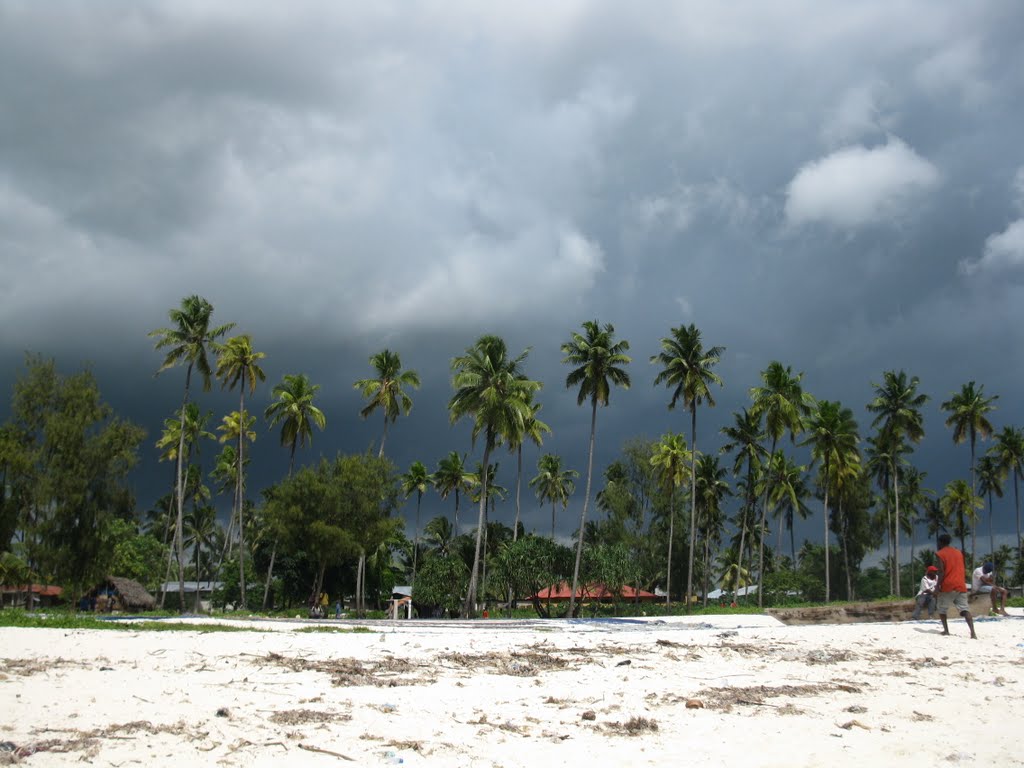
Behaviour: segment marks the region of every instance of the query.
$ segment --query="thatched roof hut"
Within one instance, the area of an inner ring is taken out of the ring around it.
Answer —
[[[108,576],[106,580],[98,585],[94,591],[98,595],[109,595],[115,607],[121,610],[153,610],[156,606],[156,600],[140,583],[127,578],[112,576]]]

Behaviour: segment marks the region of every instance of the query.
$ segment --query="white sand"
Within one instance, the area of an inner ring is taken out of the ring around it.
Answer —
[[[951,622],[952,637],[939,637],[937,622],[786,627],[761,616],[618,622],[371,622],[373,634],[300,633],[310,622],[250,622],[259,632],[221,633],[0,629],[0,740],[20,747],[23,765],[239,765],[355,765],[506,766],[828,766],[855,764],[873,767],[954,763],[996,766],[1021,765],[1020,723],[1024,722],[1024,617],[1018,608],[1009,619],[978,620],[979,641],[970,641],[962,620]],[[0,763],[14,761],[12,753],[0,751]]]

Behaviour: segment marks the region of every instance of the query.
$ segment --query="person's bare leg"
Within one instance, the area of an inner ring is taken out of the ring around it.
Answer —
[[[970,637],[973,639],[978,639],[975,632],[973,620],[971,613],[968,611],[964,611],[960,614],[965,620],[969,628],[970,632]]]
[[[943,629],[942,635],[947,636],[950,634],[949,632],[947,620],[947,615],[943,613],[940,613],[939,616]]]
[[[1006,612],[1006,602],[1008,595],[1008,590],[1004,588],[1000,587],[998,588],[1000,595],[1000,604],[1001,602],[999,613],[1004,616],[1010,615]]]

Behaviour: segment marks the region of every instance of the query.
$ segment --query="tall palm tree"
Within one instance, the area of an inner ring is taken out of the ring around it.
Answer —
[[[575,470],[563,469],[561,456],[549,453],[541,456],[537,463],[538,474],[528,484],[535,489],[536,496],[540,504],[550,501],[552,510],[552,521],[551,538],[553,542],[555,538],[556,505],[560,503],[564,511],[567,506],[569,498],[575,492],[575,480],[580,474]]]
[[[793,442],[803,427],[803,421],[810,413],[814,405],[814,398],[802,388],[803,373],[794,374],[790,366],[783,366],[779,361],[772,361],[761,374],[762,386],[750,388],[750,396],[753,402],[751,410],[756,417],[764,416],[766,433],[771,439],[771,448],[769,452],[768,465],[773,463],[779,439],[788,432]],[[758,572],[760,581],[758,592],[758,605],[763,608],[764,544],[767,515],[768,497],[770,485],[765,485],[760,527]]]
[[[454,492],[455,504],[453,528],[457,536],[459,525],[458,519],[460,496],[460,492],[468,492],[471,484],[471,474],[465,467],[465,455],[460,455],[457,451],[452,451],[441,460],[437,469],[433,474],[433,480],[434,486],[442,500],[446,499],[450,493]]]
[[[745,480],[742,481],[744,504],[740,512],[739,525],[739,542],[735,549],[738,559],[734,573],[741,574],[746,573],[749,579],[749,570],[744,570],[742,564],[744,554],[747,548],[746,535],[754,519],[755,509],[755,476],[762,461],[768,454],[762,443],[766,437],[761,422],[760,416],[745,408],[733,414],[734,420],[733,426],[721,428],[720,433],[729,440],[721,449],[721,453],[735,453],[732,470],[734,477],[739,477],[745,464]]]
[[[829,496],[833,468],[859,463],[857,424],[850,409],[843,407],[839,401],[821,400],[805,425],[808,435],[802,444],[810,445],[813,459],[821,465],[821,478],[824,491],[823,506],[824,528],[825,602],[830,601],[829,534]]]
[[[894,497],[898,495],[898,486],[894,490],[893,481],[901,475],[893,469],[908,464],[904,457],[910,452],[910,447],[901,434],[886,430],[883,425],[875,435],[867,437],[866,466],[870,477],[875,479],[885,504],[887,555],[890,594],[897,594],[895,568],[898,558],[893,554],[896,550],[894,539],[898,541],[894,525],[893,506]]]
[[[962,550],[966,549],[964,539],[966,527],[965,523],[969,520],[973,523],[976,519],[979,510],[984,507],[984,502],[974,492],[967,482],[961,479],[952,481],[946,485],[946,492],[941,501],[941,509],[946,519],[956,519],[956,526],[960,540]]]
[[[904,371],[889,371],[884,372],[882,384],[871,383],[875,390],[875,397],[867,405],[867,410],[876,415],[871,425],[884,433],[883,439],[892,447],[899,446],[904,438],[917,445],[924,436],[923,418],[920,411],[930,398],[924,394],[918,393],[919,378],[915,376],[908,378]],[[900,520],[898,450],[890,451],[891,474],[895,517],[893,527],[895,533],[893,559],[895,578],[895,594],[900,595],[899,540]]]
[[[630,377],[623,367],[632,361],[626,354],[630,346],[627,340],[615,341],[614,328],[611,324],[600,325],[597,320],[583,322],[582,332],[573,332],[569,341],[562,344],[563,363],[574,366],[566,378],[566,388],[579,387],[577,402],[579,406],[589,399],[592,406],[586,489],[581,512],[569,610],[569,617],[574,615],[579,572],[584,538],[584,529],[591,491],[593,460],[596,431],[596,416],[598,403],[607,407],[612,385],[629,389]]]
[[[699,498],[700,527],[704,544],[703,551],[703,603],[706,608],[711,564],[710,552],[712,542],[719,546],[725,518],[722,513],[722,501],[732,493],[726,478],[727,470],[719,465],[719,457],[715,455],[702,455],[698,462],[696,492]]]
[[[797,554],[795,548],[795,534],[794,527],[796,515],[805,520],[811,515],[805,501],[810,495],[806,478],[807,467],[796,462],[780,452],[771,465],[766,465],[762,481],[769,489],[769,505],[774,516],[779,518],[779,535],[777,549],[777,554],[780,562],[782,558],[781,536],[784,528],[789,531],[791,542],[792,568],[795,570],[797,566]]]
[[[944,424],[953,430],[953,440],[956,445],[969,438],[971,462],[970,466],[972,492],[977,494],[976,466],[975,457],[976,441],[979,436],[983,439],[990,437],[994,430],[986,415],[995,409],[994,403],[998,396],[985,397],[982,385],[975,387],[975,382],[971,381],[961,387],[960,391],[952,394],[949,400],[942,403],[940,408],[949,414]],[[972,546],[971,559],[974,560],[974,534],[972,530]]]
[[[505,341],[496,336],[484,335],[462,355],[452,360],[454,394],[449,402],[448,407],[452,424],[467,416],[473,421],[472,434],[473,442],[483,434],[484,450],[481,466],[489,467],[491,451],[509,435],[521,432],[523,423],[532,414],[530,395],[542,386],[539,382],[528,380],[520,368],[529,350],[514,358],[509,357]],[[477,581],[487,497],[486,477],[484,473],[479,510],[473,568],[462,613],[468,617],[476,602]]]
[[[669,528],[666,577],[666,606],[671,604],[671,580],[674,531],[674,501],[676,489],[683,483],[686,464],[692,461],[692,456],[686,445],[685,437],[681,434],[667,433],[654,447],[650,462],[656,471],[659,482],[668,495],[669,503]],[[690,552],[690,578],[692,579],[692,553],[696,546],[695,526],[691,525],[691,534],[688,545]],[[691,600],[692,581],[688,585],[686,598],[689,607]],[[695,507],[691,507],[691,516],[695,514]]]
[[[359,413],[365,419],[377,409],[381,409],[384,415],[384,427],[378,457],[383,458],[388,425],[395,422],[400,413],[409,416],[413,403],[411,398],[402,387],[420,388],[419,374],[414,370],[402,370],[400,357],[398,353],[385,349],[368,358],[375,371],[376,377],[356,381],[354,385],[369,402]]]
[[[434,478],[428,472],[424,464],[419,461],[413,461],[408,471],[400,478],[402,493],[407,498],[413,494],[417,493],[417,506],[415,530],[413,546],[413,557],[412,582],[414,587],[417,567],[420,525],[420,511],[423,494],[432,486]]]
[[[697,500],[696,485],[696,465],[698,453],[696,434],[696,407],[706,401],[711,408],[715,406],[710,384],[722,385],[722,379],[711,370],[720,360],[724,347],[704,348],[699,329],[692,324],[671,329],[671,335],[661,340],[662,351],[651,357],[651,363],[660,363],[661,369],[654,381],[655,386],[663,383],[673,390],[668,407],[671,411],[680,400],[689,411],[691,419],[691,516],[687,592],[687,611],[691,608],[692,582]]]
[[[522,448],[524,441],[528,439],[538,447],[542,445],[544,433],[550,434],[551,430],[547,424],[539,419],[537,415],[542,408],[541,404],[532,402],[532,395],[531,398],[529,416],[523,421],[521,433],[509,435],[507,439],[510,450],[516,451],[517,461],[517,470],[515,496],[515,502],[516,512],[512,535],[513,541],[517,541],[521,509],[520,504],[520,496],[522,473]]]
[[[910,537],[910,561],[912,568],[915,564],[915,531],[918,524],[925,521],[923,515],[918,513],[924,511],[933,493],[931,489],[925,488],[923,484],[928,473],[910,465],[903,473],[903,489],[902,494],[907,512],[904,529]],[[917,574],[912,571],[911,576],[912,582],[916,584]]]
[[[314,425],[322,431],[326,424],[325,414],[312,403],[321,386],[312,384],[306,374],[286,374],[280,383],[273,388],[272,393],[276,399],[265,409],[264,416],[270,423],[271,427],[281,425],[280,439],[281,445],[289,447],[289,477],[293,474],[296,449],[300,445],[311,443]],[[276,556],[277,540],[275,535],[261,606],[266,609]]]
[[[229,338],[223,345],[218,346],[218,360],[216,373],[225,388],[232,390],[238,385],[240,396],[238,413],[243,417],[240,421],[241,426],[245,427],[245,393],[248,386],[250,395],[254,394],[257,383],[265,380],[265,374],[258,362],[265,357],[265,353],[255,351],[252,346],[252,338],[247,333]],[[238,446],[237,507],[236,518],[238,522],[239,541],[240,595],[242,607],[247,607],[245,572],[245,553],[243,509],[244,509],[243,480],[245,461],[244,445],[245,439],[245,428],[240,428],[238,435]]]
[[[184,593],[183,495],[183,467],[186,409],[189,401],[191,378],[194,369],[201,376],[204,392],[211,389],[211,371],[208,354],[217,339],[234,328],[234,323],[213,327],[209,326],[214,308],[207,300],[195,294],[182,299],[180,307],[169,311],[170,327],[157,329],[147,334],[151,338],[156,338],[155,350],[166,350],[165,359],[156,374],[183,363],[186,367],[185,386],[181,409],[181,425],[177,455],[177,478],[176,485],[177,511],[175,533],[175,544],[179,567],[179,595]],[[182,613],[186,609],[182,600]]]
[[[1021,518],[1019,495],[1019,483],[1021,475],[1024,474],[1024,430],[1011,426],[1006,426],[995,436],[995,443],[990,450],[998,459],[1000,465],[1005,473],[1012,473],[1014,484],[1014,495],[1016,519],[1017,551],[1019,555],[1022,551]]]
[[[1003,495],[1003,483],[1006,478],[1006,473],[995,456],[989,454],[980,458],[977,465],[978,481],[978,496],[988,499],[988,525],[990,541],[990,553],[995,553],[993,526],[993,495],[1001,499]],[[972,556],[974,555],[975,545],[974,537],[976,532],[972,529]]]

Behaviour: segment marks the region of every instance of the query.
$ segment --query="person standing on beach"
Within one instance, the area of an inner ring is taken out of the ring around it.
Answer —
[[[939,548],[936,554],[939,560],[938,575],[939,592],[937,603],[939,615],[943,628],[942,636],[949,636],[947,617],[950,606],[955,607],[966,621],[972,639],[977,639],[972,616],[968,608],[964,558],[962,553],[951,546],[951,537],[947,532],[938,537]]]

